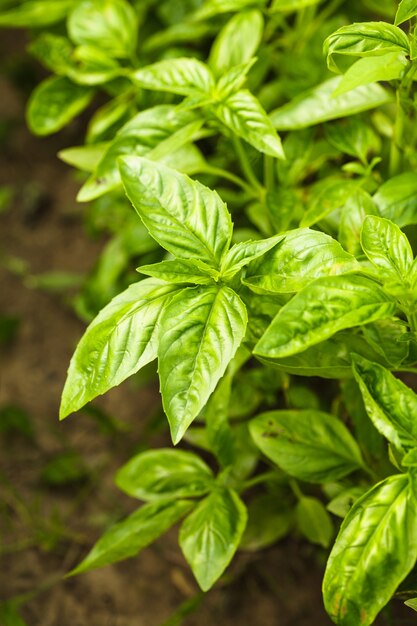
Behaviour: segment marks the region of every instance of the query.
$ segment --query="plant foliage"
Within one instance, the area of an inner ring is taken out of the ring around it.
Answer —
[[[200,587],[206,592],[220,578],[238,549],[259,549],[295,531],[326,550],[333,542],[323,582],[324,604],[335,625],[370,626],[417,563],[417,402],[412,375],[417,373],[417,245],[416,1],[322,2],[318,0],[185,0],[178,2],[111,0],[10,0],[1,4],[0,25],[32,28],[31,52],[52,74],[34,90],[27,107],[28,126],[39,136],[57,132],[85,109],[90,113],[84,145],[63,150],[61,158],[85,173],[78,200],[92,203],[88,211],[90,224],[113,235],[75,307],[90,323],[71,360],[60,407],[62,419],[157,359],[162,401],[174,445],[184,442],[196,449],[148,449],[128,461],[115,477],[118,487],[144,502],[133,514],[107,530],[73,574],[133,556],[180,520],[179,543]],[[213,457],[209,466],[200,456],[202,449]],[[93,107],[98,92],[104,105]]]

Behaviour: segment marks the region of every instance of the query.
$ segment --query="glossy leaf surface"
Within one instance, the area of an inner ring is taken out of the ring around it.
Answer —
[[[246,309],[238,295],[228,287],[219,287],[187,288],[173,300],[162,317],[158,351],[160,383],[164,409],[170,423],[172,439],[177,444],[188,427],[204,406],[237,350],[245,334],[247,319]]]
[[[325,277],[317,279],[301,291],[281,309],[255,348],[255,354],[268,357],[283,357],[296,354],[330,337],[341,330],[389,317],[395,313],[396,305],[383,291],[380,287],[368,279],[357,275],[344,275],[335,277]]]
[[[269,118],[257,99],[248,90],[242,90],[232,95],[223,102],[216,105],[213,110],[218,119],[237,135],[242,138],[261,152],[280,159],[285,158],[280,139],[275,130]]]
[[[339,378],[349,378],[353,376],[352,369],[351,353],[355,352],[375,361],[382,360],[380,354],[376,352],[362,336],[345,331],[341,331],[324,341],[292,356],[272,358],[257,357],[262,361],[276,368],[292,374],[303,376],[315,376],[332,379]]]
[[[273,237],[265,239],[261,239],[256,241],[247,241],[236,244],[230,249],[223,260],[222,269],[222,277],[227,280],[237,273],[241,269],[254,260],[264,255],[278,244],[284,237],[284,235],[278,235]]]
[[[245,283],[259,293],[289,293],[298,291],[316,279],[322,276],[341,274],[355,269],[356,261],[353,256],[343,250],[340,244],[330,236],[324,233],[306,228],[293,230],[286,235],[284,241],[265,254],[259,259],[251,263],[246,272]]]
[[[379,81],[389,81],[401,78],[409,63],[405,52],[393,51],[380,56],[362,58],[355,62],[345,73],[335,92],[336,96],[347,92],[360,86]]]
[[[120,162],[120,171],[127,195],[154,239],[175,256],[186,259],[196,257],[215,267],[219,264],[230,243],[232,228],[231,218],[226,206],[216,192],[195,181],[171,169],[143,158],[125,157]]]
[[[81,170],[88,172],[92,172],[95,168],[101,159],[108,146],[108,143],[96,143],[96,144],[77,146],[62,150],[57,154],[61,160]]]
[[[99,314],[87,329],[79,343],[71,361],[62,397],[60,413],[61,419],[77,410],[92,399],[119,384],[142,367],[156,358],[157,345],[157,326],[163,308],[178,288],[156,279],[147,279],[131,286],[112,300]]]
[[[116,476],[116,484],[123,491],[129,495],[144,500],[185,498],[203,495],[209,491],[213,484],[213,475],[209,467],[195,454],[182,450],[160,449],[146,451],[135,456],[119,470]]]
[[[146,156],[161,160],[168,156],[166,152],[162,153],[161,148],[167,140],[172,140],[169,149],[169,156],[175,159],[176,169],[181,169],[183,164],[178,150],[198,136],[202,123],[193,112],[180,110],[172,105],[158,105],[137,114],[126,123],[118,132],[97,165],[92,176],[85,183],[77,196],[77,200],[83,202],[97,198],[121,185],[121,178],[118,165],[118,158],[125,155],[134,156]],[[159,148],[159,154],[155,154],[155,149]]]
[[[109,528],[101,537],[87,556],[70,574],[74,575],[101,567],[136,555],[145,547],[151,543],[176,523],[189,511],[193,508],[194,503],[186,500],[180,500],[174,501],[170,500],[146,504],[122,521]]]
[[[236,551],[245,528],[247,520],[246,508],[235,491],[220,487],[202,501],[186,519],[180,529],[179,540],[180,546],[202,590],[206,591],[211,588],[216,581],[222,574]]]
[[[360,468],[363,464],[358,446],[347,429],[336,417],[320,411],[310,410],[302,411],[273,411],[262,414],[253,419],[250,424],[250,432],[258,448],[271,460],[287,473],[301,480],[318,483],[335,481]]]
[[[216,277],[217,272],[208,266],[206,272],[200,269],[203,264],[199,266],[191,260],[175,260],[168,260],[158,263],[150,265],[145,265],[136,269],[142,274],[151,276],[170,283],[180,283],[205,284],[212,284],[214,279],[211,273]]]
[[[360,235],[364,218],[369,214],[376,214],[377,210],[370,194],[361,188],[358,188],[350,198],[346,202],[342,209],[340,217],[339,226],[338,239],[342,246],[350,253],[359,256],[362,254],[362,248],[360,244]]]
[[[414,566],[417,555],[417,513],[416,506],[409,490],[408,479],[406,475],[396,475],[388,478],[374,487],[355,503],[343,523],[328,562],[323,585],[325,606],[333,621],[340,626],[370,626],[378,613],[389,600],[399,584]]]
[[[403,361],[407,358],[409,351],[409,341],[405,340],[405,335],[407,332],[407,325],[404,321],[397,318],[393,318],[376,321],[363,327],[364,336],[373,349],[386,361],[385,365],[395,368],[400,366]],[[367,359],[374,360],[370,356],[364,355]]]
[[[196,257],[216,267],[220,262],[229,245],[232,229],[231,219],[226,207],[216,192],[174,170],[141,158],[125,157],[120,162],[120,171],[127,195],[154,239],[175,256],[186,259]]]
[[[397,225],[389,220],[375,216],[367,216],[364,221],[361,233],[361,244],[364,251],[370,261],[378,268],[382,271],[382,277],[390,277],[395,280],[404,279],[411,267],[413,262],[413,252],[407,238]]]
[[[417,395],[407,386],[384,367],[360,357],[354,356],[354,371],[356,379],[360,387],[366,409],[368,414],[375,426],[393,445],[402,450],[417,446],[417,423],[415,418],[417,410]]]
[[[184,57],[180,58],[160,61],[152,65],[148,66],[136,71],[133,75],[134,80],[142,87],[148,89],[162,91],[166,91],[185,96],[190,96],[198,94],[209,94],[212,90],[214,86],[214,78],[208,66],[196,59]]]
[[[399,25],[417,15],[417,0],[400,0],[397,11],[395,17],[395,25]]]
[[[336,71],[340,71],[340,66],[341,62],[339,57],[349,56],[360,57],[375,56],[390,52],[402,52],[409,53],[409,44],[408,39],[404,32],[397,27],[385,22],[370,22],[356,23],[345,26],[343,26],[327,38],[324,45],[324,52],[327,57],[329,69]]]
[[[320,84],[316,87],[297,97],[287,104],[271,112],[270,119],[275,128],[279,130],[295,130],[309,127],[327,121],[345,117],[380,106],[392,100],[391,94],[378,84],[374,83],[358,87],[345,94],[334,96],[334,92],[338,87],[342,79],[338,77],[334,77]]]
[[[80,45],[92,45],[102,49],[110,55],[119,58],[130,58],[136,47],[138,25],[136,12],[127,0],[81,0],[70,16],[68,22],[68,30],[71,40]]]
[[[325,179],[314,186],[308,207],[300,223],[301,227],[309,227],[319,222],[335,211],[342,209],[352,196],[356,194],[358,187],[353,181],[334,178]]]
[[[65,77],[58,76],[46,79],[33,91],[28,103],[27,114],[27,120],[30,130],[36,134],[41,135],[48,135],[58,131],[62,128],[88,106],[91,101],[93,93],[90,88],[75,84]]]
[[[255,54],[262,38],[264,22],[262,13],[259,10],[253,9],[252,10],[242,11],[233,16],[226,24],[220,32],[214,42],[210,52],[209,63],[215,72],[220,75],[225,71],[233,67],[249,61]]]

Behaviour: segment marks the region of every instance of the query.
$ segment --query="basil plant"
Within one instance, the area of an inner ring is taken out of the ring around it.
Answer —
[[[178,522],[180,547],[201,589],[207,592],[223,574],[238,550],[259,550],[295,533],[329,554],[323,584],[324,605],[334,623],[343,626],[370,626],[399,589],[411,609],[416,608],[417,512],[417,396],[413,389],[417,367],[417,233],[417,90],[417,1],[223,0],[140,1],[114,0],[7,0],[1,4],[0,25],[31,28],[30,52],[53,73],[34,90],[26,109],[29,128],[39,136],[57,132],[85,109],[88,122],[84,144],[63,150],[59,156],[85,174],[78,196],[113,234],[90,281],[90,303],[85,318],[94,314],[94,301],[103,306],[82,336],[70,364],[59,414],[63,419],[156,360],[163,406],[174,447],[147,450],[131,458],[115,476],[119,489],[142,502],[133,514],[108,529],[72,574],[79,573],[133,556]]]

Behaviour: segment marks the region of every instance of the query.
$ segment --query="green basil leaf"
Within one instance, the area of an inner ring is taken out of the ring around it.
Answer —
[[[353,487],[350,487],[339,492],[328,504],[326,508],[333,514],[341,518],[345,518],[355,501],[365,493],[366,489],[362,486],[357,486]]]
[[[395,25],[397,26],[417,15],[417,0],[401,0],[398,7],[395,17]]]
[[[269,358],[258,357],[260,361],[280,370],[291,374],[303,376],[315,376],[332,379],[353,377],[351,355],[352,351],[375,361],[380,361],[388,366],[388,363],[381,358],[380,354],[373,349],[362,336],[343,331],[336,334],[328,339],[301,352],[288,357]]]
[[[136,12],[127,0],[81,0],[68,18],[68,30],[70,38],[79,45],[91,45],[101,48],[110,55],[119,58],[130,58],[136,49],[138,24]]]
[[[58,76],[46,79],[38,85],[32,93],[28,103],[27,114],[27,120],[30,130],[37,135],[46,135],[54,133],[62,128],[88,106],[91,101],[94,92],[88,87],[77,85],[65,77]]]
[[[386,443],[381,434],[375,428],[365,409],[361,392],[356,380],[352,377],[341,382],[342,400],[352,424],[354,437],[369,461],[380,467],[385,464],[386,450]]]
[[[0,12],[0,27],[15,27],[32,28],[49,26],[58,22],[64,19],[70,10],[74,7],[76,0],[28,0],[17,6]]]
[[[417,257],[416,257],[413,262],[409,271],[407,278],[411,288],[413,290],[414,294],[414,296],[417,292]]]
[[[242,138],[261,152],[280,159],[285,158],[280,139],[275,130],[268,116],[255,96],[246,90],[242,90],[230,96],[224,101],[213,106],[213,111],[216,116],[223,124],[237,135]]]
[[[318,231],[307,229],[291,230],[285,237],[284,241],[265,254],[259,259],[251,263],[247,269],[244,283],[256,292],[261,293],[290,293],[300,290],[320,276],[340,274],[358,269],[355,258],[343,250],[339,243],[330,236]]]
[[[250,431],[255,443],[262,453],[275,463],[289,475],[307,482],[325,483],[337,480],[364,466],[357,444],[343,423],[333,416],[322,411],[310,410],[283,410],[264,413],[250,421]]]
[[[374,282],[364,277],[355,275],[342,275],[335,277],[324,277],[317,279],[292,298],[278,313],[265,333],[256,346],[254,351],[255,355],[277,358],[296,354],[332,336],[338,331],[389,317],[395,313],[396,303]]]
[[[266,254],[270,250],[276,246],[284,237],[284,235],[277,235],[273,237],[256,241],[246,241],[235,244],[227,253],[222,264],[221,273],[224,280],[227,280],[233,277],[238,271],[251,262],[261,256]]]
[[[77,197],[78,201],[83,202],[90,201],[105,194],[121,185],[121,179],[117,159],[121,156],[127,155],[132,156],[147,156],[152,159],[176,157],[177,168],[180,169],[183,164],[178,158],[178,149],[182,148],[186,143],[197,138],[203,121],[192,112],[182,110],[172,105],[158,105],[135,115],[119,130],[91,176],[82,187]],[[167,150],[156,152],[157,148],[170,139],[174,139],[174,145],[171,141],[167,155]]]
[[[206,494],[214,484],[212,470],[195,454],[181,450],[164,449],[148,450],[134,457],[117,472],[116,479],[117,486],[128,495],[147,501],[147,500],[185,498],[200,496]]]
[[[363,326],[363,332],[366,339],[376,352],[383,357],[389,367],[399,367],[402,362],[407,358],[409,351],[409,342],[404,340],[404,336],[407,332],[407,324],[403,321],[396,318],[380,320]]]
[[[208,136],[209,131],[205,131],[201,130],[204,120],[198,116],[190,119],[189,123],[180,127],[173,133],[162,140],[148,153],[147,157],[151,160],[163,160],[167,165],[167,161],[174,160],[173,155],[177,152],[179,148],[189,145],[189,142],[199,139],[205,136],[206,132]],[[180,119],[183,114],[185,120],[187,115],[190,115],[190,111],[182,110],[178,107],[175,114]],[[178,167],[172,169],[180,169],[179,165]],[[205,161],[203,166],[206,166]]]
[[[115,135],[123,126],[129,120],[134,119],[134,115],[136,110],[132,101],[129,97],[123,94],[119,97],[116,97],[97,109],[91,117],[87,128],[86,143],[94,143],[109,140],[113,140]]]
[[[219,487],[218,489],[203,500],[186,519],[181,526],[179,536],[180,547],[196,578],[199,585],[204,592],[210,589],[228,566],[237,549],[247,522],[247,514],[245,506],[235,491]]]
[[[399,584],[414,566],[417,555],[417,513],[416,506],[410,493],[407,475],[396,475],[388,478],[375,486],[355,503],[343,523],[328,561],[323,586],[325,607],[335,623],[341,626],[370,626],[378,613],[390,599]]]
[[[417,424],[415,418],[417,407],[417,395],[407,386],[382,366],[355,355],[353,359],[353,368],[355,377],[360,387],[366,410],[375,427],[400,451],[406,450],[417,446]]]
[[[219,382],[214,392],[209,399],[204,409],[204,416],[209,447],[219,463],[223,467],[227,467],[233,464],[236,460],[236,438],[228,422],[232,379],[230,364],[228,370],[223,378]]]
[[[339,225],[338,239],[341,245],[350,253],[357,256],[362,255],[362,248],[360,244],[360,234],[363,222],[367,214],[377,214],[377,209],[370,195],[366,191],[359,187],[355,191],[348,199],[341,210]]]
[[[404,456],[401,462],[401,464],[405,467],[413,467],[417,466],[417,448],[413,448],[407,452]]]
[[[192,176],[198,173],[203,173],[207,170],[208,165],[201,151],[192,143],[185,143],[160,158],[156,159],[154,155],[165,152],[172,138],[172,143],[178,140],[181,144],[184,138],[181,129],[174,135],[168,138],[146,155],[151,160],[158,160],[166,166],[176,170],[187,175]],[[204,131],[196,131],[196,126],[192,129],[190,127],[184,129],[185,132],[193,131],[194,139],[198,139],[204,136]]]
[[[185,96],[190,96],[204,94],[209,94],[213,91],[215,83],[212,73],[208,66],[197,59],[185,57],[160,61],[151,65],[143,67],[132,74],[132,78],[143,88],[152,90],[165,91]]]
[[[307,7],[312,6],[319,4],[323,0],[273,0],[270,10],[274,13],[275,12],[290,12],[299,11]]]
[[[334,77],[322,83],[297,97],[292,101],[270,113],[270,118],[274,127],[279,130],[297,130],[335,119],[347,117],[354,114],[378,107],[391,101],[393,96],[377,83],[373,83],[355,88],[348,93],[333,97],[334,93],[341,81],[342,77]]]
[[[216,101],[220,100],[221,101],[227,98],[232,94],[240,90],[247,79],[247,75],[256,62],[257,58],[253,58],[248,61],[235,66],[223,73],[219,79],[216,85],[213,98]]]
[[[159,50],[162,51],[178,44],[184,44],[189,45],[194,42],[198,44],[202,40],[206,37],[216,35],[219,27],[212,23],[197,23],[192,20],[190,15],[190,19],[184,22],[177,22],[172,24],[164,30],[158,30],[146,38],[141,47],[142,51],[148,53],[154,53]]]
[[[267,192],[265,200],[268,217],[271,227],[267,232],[268,236],[271,232],[281,233],[289,229],[294,222],[294,218],[298,221],[303,212],[303,205],[297,192],[294,188],[286,188],[281,186],[275,191]],[[280,161],[278,167],[285,163],[284,161]]]
[[[382,55],[388,52],[401,52],[410,53],[410,49],[408,39],[404,32],[399,28],[388,23],[380,21],[381,22],[367,22],[350,24],[342,27],[328,37],[324,44],[324,53],[327,57],[328,68],[337,72],[343,71],[339,57],[349,56],[358,57],[377,56]]]
[[[214,271],[218,278],[221,275],[208,266],[208,272],[205,272],[191,260],[167,260],[155,264],[142,266],[136,269],[138,272],[172,283],[190,283],[202,285],[213,284],[214,277],[210,274]]]
[[[389,81],[400,78],[409,65],[406,52],[398,51],[389,52],[380,56],[373,56],[360,59],[353,64],[346,72],[334,93],[334,97],[348,92],[360,86],[379,81]]]
[[[364,251],[369,260],[382,272],[382,280],[390,279],[399,280],[404,280],[412,265],[413,261],[413,252],[407,238],[397,225],[387,219],[375,216],[369,215],[364,219],[361,235],[361,244]]]
[[[314,186],[312,194],[307,210],[300,223],[300,226],[307,227],[314,225],[334,211],[342,208],[346,203],[356,192],[358,188],[358,183],[348,180],[330,178],[322,180]]]
[[[290,531],[293,520],[293,512],[284,506],[282,500],[274,494],[273,495],[264,493],[252,499],[248,506],[248,521],[239,549],[244,550],[256,551],[269,546],[284,538]]]
[[[108,82],[125,73],[125,70],[112,58],[104,51],[97,47],[92,45],[82,45],[75,48],[71,59],[72,63],[68,66],[66,73],[69,78],[75,82],[82,85],[98,85],[102,83]]]
[[[94,171],[95,168],[102,158],[108,147],[108,142],[104,143],[98,143],[72,147],[62,150],[58,154],[59,158],[66,163],[83,171],[90,172]]]
[[[258,10],[253,9],[240,12],[233,16],[220,31],[213,44],[210,53],[209,60],[209,64],[218,76],[233,67],[247,62],[254,56],[262,38],[264,23],[262,12]]]
[[[405,605],[411,608],[415,611],[417,611],[417,598],[413,598],[404,602]],[[416,11],[417,13],[417,10]]]
[[[71,63],[71,58],[73,51],[73,47],[70,41],[65,37],[51,33],[41,33],[29,46],[28,51],[34,56],[47,68],[56,73],[65,75]]]
[[[265,5],[267,0],[206,0],[201,8],[193,14],[192,19],[195,20],[201,20],[225,13],[232,12],[239,12],[249,7],[257,6],[261,7]]]
[[[400,227],[417,223],[417,178],[414,172],[407,172],[396,176],[383,183],[373,197],[375,203],[381,217],[389,219]]]
[[[193,508],[194,503],[184,500],[170,501],[151,502],[144,505],[124,520],[109,528],[98,541],[86,557],[70,574],[75,575],[135,556],[145,547],[150,544],[176,523],[188,512]]]
[[[332,145],[342,152],[356,158],[360,159],[363,163],[367,163],[367,157],[370,152],[377,152],[381,150],[380,140],[370,125],[362,120],[359,116],[354,116],[343,121],[326,124],[325,129],[326,138]]]
[[[138,371],[142,367],[156,358],[156,347],[158,322],[163,308],[178,288],[155,279],[147,279],[133,285],[117,296],[100,312],[87,329],[72,358],[62,396],[60,414],[61,419],[80,408],[95,397],[104,393]]]
[[[127,195],[153,238],[163,247],[174,255],[184,259],[197,257],[215,268],[219,265],[229,246],[232,232],[231,218],[226,206],[215,191],[209,189],[200,183],[158,163],[143,158],[126,157],[120,160],[120,172]]]
[[[169,421],[174,444],[178,443],[191,423],[203,408],[234,355],[245,334],[247,319],[245,306],[235,292],[225,286],[220,288],[214,287],[187,288],[174,298],[162,317],[159,339],[159,375],[164,409]]]
[[[296,512],[298,526],[303,535],[312,543],[320,545],[326,548],[330,546],[334,533],[333,523],[330,516],[323,504],[316,498],[303,496],[299,501],[297,505]]]

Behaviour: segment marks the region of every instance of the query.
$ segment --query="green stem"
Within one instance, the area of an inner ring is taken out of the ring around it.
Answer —
[[[205,167],[203,172],[209,174],[228,180],[233,183],[240,187],[246,192],[251,195],[255,195],[257,198],[258,194],[255,194],[253,188],[249,185],[243,180],[239,177],[228,171],[221,168],[216,167],[208,165],[210,166]]]
[[[237,136],[233,135],[233,142],[235,149],[237,155],[243,172],[248,182],[255,192],[258,197],[264,190],[262,186],[259,182],[253,170],[249,160],[240,140]]]
[[[401,170],[402,154],[402,148],[404,128],[405,116],[401,101],[400,89],[398,89],[396,93],[396,116],[392,141],[390,151],[389,173],[390,177],[394,176]]]
[[[406,313],[410,328],[411,331],[415,333],[417,332],[417,313],[415,310],[415,303],[411,303],[410,307],[407,309]]]
[[[259,475],[242,483],[240,490],[246,490],[252,487],[277,478],[277,473],[274,471],[270,471]]]
[[[404,136],[406,117],[406,113],[402,102],[408,98],[412,87],[414,77],[417,71],[417,63],[414,62],[404,76],[396,92],[396,117],[394,127],[393,137],[391,145],[390,154],[389,173],[391,177],[401,172],[403,156]]]
[[[294,479],[290,479],[289,482],[290,487],[294,494],[298,500],[301,500],[304,496],[300,489],[298,484]]]
[[[274,186],[274,161],[273,157],[264,154],[264,184],[267,191],[273,190]]]

